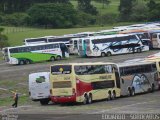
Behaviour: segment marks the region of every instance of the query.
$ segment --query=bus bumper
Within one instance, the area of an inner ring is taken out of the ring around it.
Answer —
[[[73,96],[62,96],[64,97],[60,96],[51,96],[51,101],[57,103],[67,103],[76,102],[76,96],[75,95]]]

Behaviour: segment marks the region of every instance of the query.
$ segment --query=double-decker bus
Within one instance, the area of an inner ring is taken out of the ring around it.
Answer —
[[[156,64],[155,62],[149,62],[142,60],[143,61],[139,60],[141,61],[135,62],[134,61],[128,62],[130,61],[117,64],[118,66],[120,77],[120,83],[121,95],[123,96],[127,95],[131,96],[136,94],[139,93],[149,92],[160,89],[159,88],[158,80],[158,73],[157,69]]]
[[[47,43],[43,44],[39,44],[27,45],[12,47],[8,47],[2,50],[5,50],[3,51],[6,62],[10,64],[28,64],[36,62],[46,61],[49,60],[53,61],[56,60],[60,60],[60,59],[65,57],[69,57],[68,49],[64,43]]]
[[[84,53],[87,55],[85,56],[91,56],[96,57],[100,56],[104,57],[105,56],[109,56],[118,54],[131,53],[138,52],[147,51],[149,50],[149,46],[145,44],[143,44],[142,40],[135,34],[116,34],[118,35],[101,36],[96,37],[92,37],[84,38],[83,41],[85,41],[81,44],[84,46],[85,50],[83,53],[80,48],[79,50],[79,54]]]
[[[50,71],[51,94],[51,101],[58,103],[77,102],[81,102],[85,104],[90,103],[94,100],[109,99],[107,100],[115,99],[115,98],[120,96],[120,84],[119,79],[118,70],[115,64],[113,63],[73,63],[69,64],[59,64],[51,66]]]

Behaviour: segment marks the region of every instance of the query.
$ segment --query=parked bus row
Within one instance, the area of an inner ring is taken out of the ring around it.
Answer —
[[[44,61],[48,60],[52,60],[52,61],[61,59],[61,58],[69,55],[65,54],[63,53],[76,54],[77,54],[82,57],[96,57],[103,56],[101,57],[108,56],[121,54],[147,51],[150,49],[155,48],[159,48],[160,46],[160,30],[158,30],[159,26],[155,27],[153,24],[151,29],[147,28],[146,26],[151,26],[150,24],[148,25],[142,24],[140,25],[118,27],[114,28],[114,29],[96,32],[86,32],[61,36],[47,36],[36,38],[26,38],[24,42],[25,44],[26,45],[11,47],[7,47],[2,49],[3,56],[6,62],[10,64],[27,64],[31,63]],[[53,48],[45,47],[50,45],[47,44],[58,44],[56,43],[61,44],[61,45],[55,49],[53,46]],[[65,44],[65,47],[61,47],[62,43]],[[43,54],[39,53],[43,52]]]
[[[36,100],[41,102],[41,104],[47,104],[50,100],[55,103],[76,103],[76,102],[85,104],[89,104],[96,100],[103,100],[101,99],[113,100],[119,97],[124,96],[133,96],[140,93],[154,92],[156,90],[160,89],[160,74],[159,76],[160,70],[159,66],[160,62],[160,59],[145,59],[147,60],[142,60],[138,62],[133,62],[114,63],[110,63],[106,62],[106,63],[101,62],[93,63],[81,63],[59,64],[55,64],[50,67],[50,73],[46,73],[49,77],[45,77],[50,80],[43,81],[38,78],[45,78],[44,74],[38,73],[38,75],[30,74],[29,81],[29,90],[31,100]],[[46,82],[51,87],[45,87]]]

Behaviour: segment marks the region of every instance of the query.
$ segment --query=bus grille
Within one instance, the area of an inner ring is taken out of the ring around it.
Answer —
[[[71,81],[64,81],[62,82],[53,82],[53,88],[71,88]]]

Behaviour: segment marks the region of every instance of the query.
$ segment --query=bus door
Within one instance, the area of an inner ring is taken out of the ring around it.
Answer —
[[[152,44],[153,48],[160,48],[160,41],[159,37],[157,33],[153,33],[155,34],[152,34]]]
[[[82,43],[83,45],[83,40],[81,38],[78,43],[78,54],[81,56],[83,56],[83,46]]]
[[[74,40],[74,41],[73,45],[74,43],[73,48],[73,52],[76,53],[78,52],[78,41],[76,40]]]

